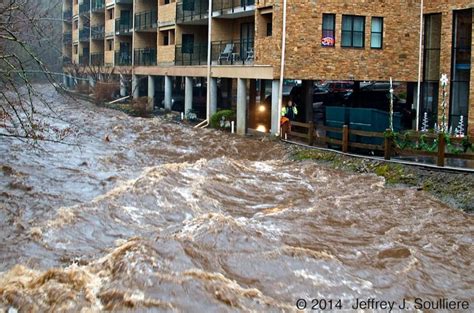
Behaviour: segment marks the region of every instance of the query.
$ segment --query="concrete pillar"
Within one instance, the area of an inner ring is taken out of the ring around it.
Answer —
[[[89,86],[92,88],[95,87],[95,82],[93,77],[91,76],[88,77],[89,82]]]
[[[155,96],[155,84],[154,77],[150,75],[148,77],[148,105],[147,110],[148,112],[152,112],[154,108]]]
[[[165,105],[165,109],[170,110],[172,109],[172,81],[170,76],[165,76],[165,82],[164,86],[165,90],[165,96],[164,101]]]
[[[186,116],[191,109],[192,111],[193,92],[193,78],[191,77],[186,77],[185,80],[185,101],[184,112]]]
[[[213,78],[213,76],[210,80],[210,116],[211,116],[217,112],[217,78]]]
[[[138,99],[139,97],[139,79],[137,75],[132,75],[132,93],[133,99]]]
[[[272,95],[271,100],[272,98],[271,109],[271,133],[272,135],[276,135],[280,133],[280,121],[281,111],[280,113],[278,108],[279,96],[279,87],[280,81],[278,80],[273,80],[272,83]]]
[[[63,84],[66,89],[68,86],[68,78],[66,74],[64,72],[63,75]]]
[[[254,129],[256,129],[258,125],[256,125],[256,115],[257,111],[256,98],[257,94],[256,89],[256,80],[254,79],[250,79],[249,82],[249,95],[248,116],[248,120],[249,124],[248,127]]]
[[[120,95],[121,97],[125,97],[127,95],[126,84],[124,75],[120,74]]]
[[[247,125],[247,109],[247,80],[239,78],[237,84],[237,117],[236,115],[237,121],[237,134],[242,135],[246,135]]]

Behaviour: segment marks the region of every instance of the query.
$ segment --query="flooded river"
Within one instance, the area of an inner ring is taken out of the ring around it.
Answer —
[[[158,118],[151,119],[133,118],[122,113],[54,95],[56,111],[74,125],[75,136],[66,140],[74,145],[44,143],[39,150],[18,141],[1,138],[0,189],[0,310],[14,308],[21,312],[48,311],[92,312],[105,310],[124,311],[202,312],[295,311],[299,308],[322,308],[324,299],[326,309],[349,311],[375,297],[378,307],[363,306],[358,308],[380,310],[383,301],[406,305],[412,309],[421,301],[432,308],[442,299],[469,302],[469,312],[474,309],[474,217],[454,209],[415,189],[385,188],[383,178],[372,175],[353,174],[330,169],[311,162],[292,162],[284,146],[273,142],[242,138],[208,130],[197,130]],[[53,120],[58,128],[67,127],[66,123]]]

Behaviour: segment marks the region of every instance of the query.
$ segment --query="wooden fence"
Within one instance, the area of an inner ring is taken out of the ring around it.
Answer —
[[[291,131],[282,134],[283,136],[294,137],[304,141],[310,145],[333,145],[340,146],[342,152],[348,153],[351,148],[355,148],[383,152],[385,160],[390,160],[392,156],[400,155],[403,156],[428,156],[437,158],[437,166],[445,166],[445,162],[446,158],[470,160],[474,160],[474,153],[450,153],[446,151],[447,145],[446,139],[444,134],[431,134],[415,132],[407,135],[403,135],[405,139],[415,142],[420,141],[423,135],[424,140],[432,141],[437,140],[437,151],[428,151],[410,148],[406,148],[402,149],[396,146],[394,136],[390,136],[390,129],[385,132],[377,132],[357,130],[350,129],[346,124],[342,128],[322,126],[315,126],[312,122],[308,123],[291,122]],[[383,139],[383,144],[379,145],[350,141],[351,136]],[[463,138],[455,137],[449,137],[450,142],[459,145],[463,142]],[[332,138],[327,136],[327,132],[335,134],[340,134],[341,139]],[[318,136],[317,131],[325,132],[326,136]],[[470,143],[474,145],[474,140],[471,138]]]

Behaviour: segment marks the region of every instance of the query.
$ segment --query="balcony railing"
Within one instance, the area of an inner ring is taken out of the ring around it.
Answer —
[[[181,22],[187,22],[205,19],[209,18],[208,17],[208,2],[201,0],[197,0],[195,1],[188,1],[185,3],[181,2],[177,3],[177,9],[176,14],[177,12],[176,18],[178,23]]]
[[[244,39],[239,39],[227,41],[220,41],[212,42],[212,61],[221,64],[226,64],[230,65],[239,64],[237,65],[245,64],[249,64],[253,63],[254,59],[254,39],[252,38]]]
[[[115,29],[116,35],[131,35],[132,33],[132,20],[128,18],[126,19],[121,18],[117,18],[115,22]]]
[[[71,44],[72,42],[72,32],[64,32],[63,35],[63,44]]]
[[[87,27],[84,28],[79,30],[79,41],[83,42],[91,40],[90,39],[90,29]]]
[[[67,10],[63,11],[63,20],[70,23],[72,19],[72,9]]]
[[[222,13],[233,13],[238,9],[239,12],[243,11],[252,10],[255,8],[255,0],[213,0],[213,11],[219,11]]]
[[[79,64],[82,65],[86,66],[89,65],[89,54],[85,54],[87,55],[79,55]]]
[[[101,40],[105,38],[105,26],[103,25],[99,25],[101,26],[93,26],[91,29],[91,38],[94,40]]]
[[[100,52],[101,53],[91,53],[91,65],[96,66],[103,66],[104,64],[104,53]]]
[[[157,27],[157,11],[149,11],[147,12],[143,12],[135,14],[135,30],[139,31],[141,30],[156,29]]]
[[[152,66],[156,65],[157,61],[156,49],[154,48],[145,48],[141,49],[135,49],[134,52],[134,64],[137,66]]]
[[[115,53],[115,65],[118,66],[130,66],[132,63],[132,58],[131,51],[125,50],[120,50]]]
[[[118,4],[132,4],[133,2],[133,0],[115,0],[115,3]]]
[[[81,4],[79,6],[79,14],[85,14],[90,12],[90,2],[87,0],[86,0]]]
[[[97,12],[104,11],[105,9],[105,1],[103,0],[92,0],[92,10],[93,12]]]
[[[203,44],[187,45],[176,45],[175,50],[175,65],[179,66],[196,65],[207,65],[207,43],[201,43]]]

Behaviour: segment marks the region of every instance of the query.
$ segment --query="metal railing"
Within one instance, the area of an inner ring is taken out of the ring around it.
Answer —
[[[83,42],[85,41],[89,41],[90,39],[90,29],[89,27],[85,27],[79,30],[79,41]]]
[[[143,12],[135,14],[135,30],[140,31],[138,30],[156,29],[157,27],[157,11],[146,11],[148,12]]]
[[[254,59],[254,38],[249,38],[247,39],[240,39],[225,41],[218,41],[212,42],[211,55],[212,61],[222,64],[232,65],[237,64],[239,65],[244,64],[249,64],[253,63]]]
[[[79,55],[79,64],[81,65],[85,65],[85,66],[89,65],[89,54],[85,54],[87,55]]]
[[[72,18],[72,9],[68,9],[68,10],[63,11],[63,20],[67,22],[71,22]]]
[[[105,10],[105,1],[103,0],[92,0],[92,11],[94,12],[101,11]]]
[[[196,65],[207,65],[207,43],[203,43],[201,44],[197,44],[189,46],[190,45],[175,45],[175,65],[179,66]]]
[[[139,49],[135,49],[134,52],[134,64],[137,66],[155,66],[157,63],[157,58],[156,49],[154,48],[143,48]]]
[[[116,35],[131,35],[132,33],[132,19],[128,18],[127,19],[117,18],[115,22],[115,31]]]
[[[127,50],[121,50],[116,52],[115,53],[115,65],[118,66],[130,66],[132,63],[132,58],[131,51]]]
[[[185,22],[197,20],[208,19],[208,2],[203,0],[195,0],[197,1],[192,1],[184,3],[182,2],[177,2],[176,17],[177,22]]]
[[[63,35],[63,44],[71,44],[72,42],[72,32],[64,32]]]
[[[81,4],[79,4],[79,14],[83,14],[91,12],[90,11],[90,2],[88,0],[84,0],[86,1]]]
[[[104,53],[100,52],[98,53],[91,53],[91,65],[96,66],[103,66],[104,64]]]
[[[221,11],[221,13],[224,13],[224,11],[228,12],[233,13],[236,8],[242,8],[243,10],[244,11],[249,10],[253,10],[255,7],[255,0],[213,0],[213,11]]]
[[[91,39],[96,40],[100,40],[105,38],[105,27],[104,25],[100,25],[98,26],[93,26],[91,29]]]

